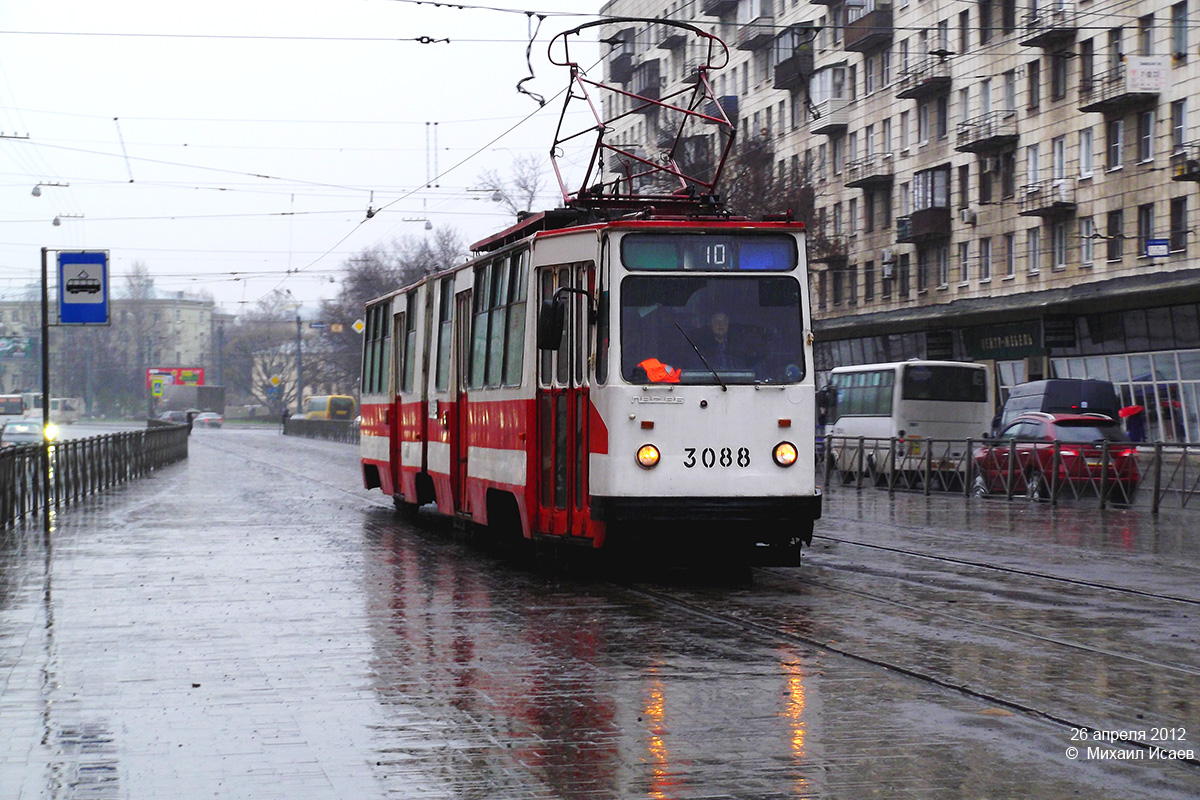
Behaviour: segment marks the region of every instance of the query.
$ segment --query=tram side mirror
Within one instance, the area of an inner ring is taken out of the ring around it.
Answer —
[[[555,351],[560,348],[565,328],[566,306],[567,302],[565,297],[557,297],[543,301],[538,318],[537,341],[539,350]]]

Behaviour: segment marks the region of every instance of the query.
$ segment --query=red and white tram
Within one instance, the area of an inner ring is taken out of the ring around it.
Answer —
[[[717,543],[735,545],[769,563],[796,563],[822,509],[814,464],[815,396],[808,275],[803,224],[787,221],[753,221],[716,214],[711,202],[651,200],[630,212],[636,198],[567,197],[568,207],[534,215],[473,247],[474,259],[368,303],[363,355],[361,448],[364,485],[391,494],[402,509],[434,502],[439,512],[478,524],[598,548],[628,531],[631,541],[675,537],[692,547],[698,530]]]

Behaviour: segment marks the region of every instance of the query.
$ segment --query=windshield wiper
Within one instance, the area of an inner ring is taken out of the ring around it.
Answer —
[[[727,391],[727,386],[721,378],[716,370],[712,368],[697,346],[681,327],[678,322],[673,323],[696,353],[705,367],[708,369],[721,387],[723,391]]]

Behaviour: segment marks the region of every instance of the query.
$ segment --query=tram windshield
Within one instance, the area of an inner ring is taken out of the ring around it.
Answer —
[[[800,382],[806,372],[799,283],[791,276],[700,277],[676,275],[630,275],[621,282],[621,362],[623,379],[636,383],[663,382],[691,384],[783,384]]]

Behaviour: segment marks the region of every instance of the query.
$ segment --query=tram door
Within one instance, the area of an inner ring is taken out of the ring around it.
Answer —
[[[468,289],[455,295],[455,306],[453,326],[454,338],[453,390],[455,400],[450,432],[451,469],[451,484],[455,510],[467,513],[471,511],[467,489],[468,459],[467,422],[468,418],[467,399],[467,386],[470,362],[472,303],[473,290]]]
[[[589,404],[587,378],[588,352],[588,300],[585,295],[572,293],[569,298],[563,339],[558,351],[539,351],[537,403],[538,467],[538,530],[547,533],[578,536],[586,533],[588,482],[588,412]],[[548,301],[560,287],[590,289],[594,271],[591,263],[547,268],[538,273],[539,299]]]

